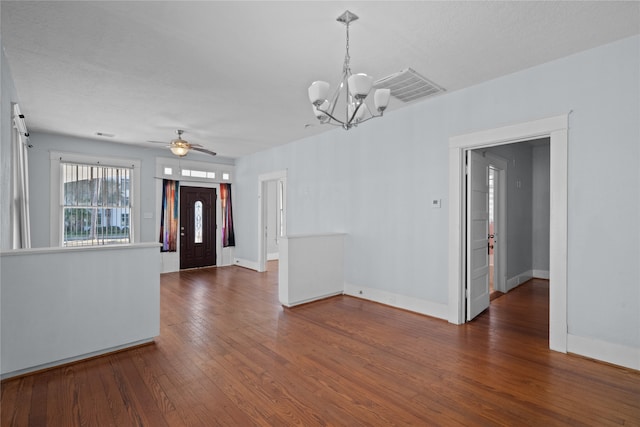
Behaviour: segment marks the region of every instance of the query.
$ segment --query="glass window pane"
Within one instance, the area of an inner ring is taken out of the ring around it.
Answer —
[[[280,237],[284,237],[284,217],[283,213],[284,209],[284,181],[278,181],[278,192],[277,196],[278,200],[278,233]]]
[[[194,207],[194,226],[195,230],[194,237],[194,243],[203,243],[203,235],[202,212],[202,206],[203,206],[201,201],[196,201]]]
[[[109,167],[63,163],[62,167],[63,203],[63,225],[63,246],[86,246],[119,243],[131,243],[129,220],[131,209],[129,195],[131,170],[127,168]]]

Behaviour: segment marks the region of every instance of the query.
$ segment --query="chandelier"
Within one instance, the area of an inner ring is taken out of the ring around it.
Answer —
[[[349,24],[358,19],[358,16],[347,10],[336,19],[346,26],[346,52],[343,65],[342,80],[329,100],[328,98],[330,87],[329,83],[322,81],[314,81],[308,89],[309,100],[312,104],[313,111],[320,123],[340,126],[347,130],[373,118],[382,116],[388,104],[390,96],[390,89],[379,89],[375,91],[374,96],[375,109],[373,113],[365,101],[369,94],[373,85],[373,77],[361,73],[352,74],[350,67],[349,40]],[[345,104],[336,111],[341,94],[344,94]],[[344,114],[343,120],[337,117]]]

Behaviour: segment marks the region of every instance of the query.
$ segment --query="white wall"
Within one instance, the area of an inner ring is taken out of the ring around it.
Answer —
[[[158,240],[158,233],[155,229],[156,192],[154,176],[155,172],[155,161],[154,150],[145,150],[137,147],[129,148],[124,145],[32,131],[30,140],[33,146],[29,153],[32,247],[50,247],[50,240],[50,151],[56,151],[137,160],[141,160],[141,198],[140,202],[141,216],[141,242],[154,242]],[[152,218],[143,219],[143,213],[152,213]]]
[[[444,200],[440,209],[431,208],[431,199],[444,199],[448,193],[448,137],[571,112],[569,121],[568,220],[568,325],[572,335],[640,349],[640,247],[640,167],[640,127],[640,37],[636,36],[415,104],[347,132],[338,129],[240,159],[237,163],[237,258],[257,261],[257,175],[281,169],[288,169],[288,231],[295,234],[345,232],[345,282],[406,297],[447,304],[447,250],[448,204]],[[594,250],[594,236],[599,236],[598,246],[607,247],[607,251]],[[599,173],[605,165],[608,173]]]
[[[141,164],[140,206],[141,242],[158,242],[159,232],[156,222],[156,216],[161,196],[157,186],[156,157],[167,156],[167,150],[145,148],[122,144],[37,132],[32,132],[30,139],[33,146],[29,152],[29,160],[31,211],[31,223],[32,247],[46,247],[50,246],[49,238],[50,234],[49,192],[50,152],[55,151],[85,154],[98,157],[100,156],[138,160]],[[220,158],[219,163],[228,164],[233,162],[224,158]]]
[[[344,292],[343,269],[344,234],[322,234],[318,235],[289,236],[281,240],[281,254],[278,271],[279,275],[279,301],[285,306],[290,307],[340,294]]]
[[[545,272],[549,272],[550,218],[550,146],[548,143],[538,146],[534,146],[532,152],[533,159],[532,174],[533,199],[532,204],[532,267],[534,271]]]
[[[151,340],[160,333],[160,289],[158,244],[111,246],[88,248],[60,248],[7,251],[0,255],[2,291],[1,322],[1,373],[3,377],[11,376]]]

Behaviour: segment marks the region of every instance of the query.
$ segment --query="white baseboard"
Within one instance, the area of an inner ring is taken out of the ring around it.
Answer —
[[[603,341],[596,339],[567,334],[567,352],[579,355],[636,370],[640,370],[640,348],[635,348]]]
[[[3,373],[0,378],[2,380],[43,370],[95,357],[105,355],[123,350],[129,348],[143,345],[154,342],[154,338],[147,338],[134,342],[113,347],[106,349],[72,357],[27,368],[11,372]]]
[[[539,270],[535,269],[531,271],[534,278],[542,279],[546,279],[547,281],[550,277],[550,274],[548,270]]]
[[[234,258],[234,265],[235,265],[253,270],[257,271],[259,270],[257,262],[255,262],[239,258]]]
[[[275,260],[279,260],[279,252],[275,252],[273,253],[268,253],[267,256],[267,261]]]
[[[529,270],[512,277],[507,279],[505,293],[513,289],[521,284],[526,282],[534,277],[534,270]]]
[[[180,258],[178,252],[165,252],[161,254],[161,273],[180,272]],[[216,259],[216,266],[218,267],[234,265],[233,261],[234,261],[233,255],[234,247],[228,247],[221,250]]]
[[[222,247],[217,256],[217,266],[227,266],[234,265],[235,255],[235,248],[233,245],[228,247]]]
[[[216,265],[215,267],[225,267],[234,265],[236,265],[230,262],[228,263],[221,263]]]
[[[368,288],[356,285],[345,283],[344,290],[344,294],[368,300],[398,308],[445,320],[448,320],[448,305],[436,303],[429,301],[372,288]]]
[[[333,293],[329,293],[311,298],[304,299],[293,302],[284,302],[280,301],[283,306],[289,308],[295,307],[295,306],[304,304],[329,298],[334,296],[341,295],[344,293],[342,292],[331,292]]]

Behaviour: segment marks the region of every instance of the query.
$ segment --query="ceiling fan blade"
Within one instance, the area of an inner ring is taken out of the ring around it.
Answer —
[[[217,153],[203,148],[194,146],[194,144],[191,144],[191,148],[192,150],[202,152],[216,157]]]
[[[166,148],[172,149],[180,147],[181,148],[186,149],[186,153],[190,150],[198,151],[209,155],[216,156],[217,153],[204,148],[199,144],[194,144],[182,139],[181,136],[184,131],[178,130],[178,138],[171,141],[172,142],[150,140],[146,141],[149,143],[160,144],[164,144]]]

